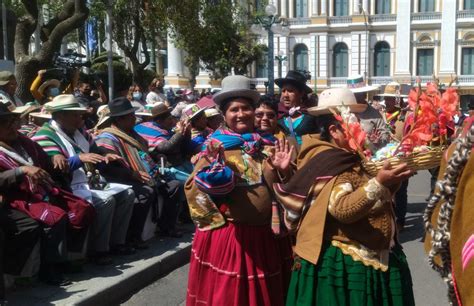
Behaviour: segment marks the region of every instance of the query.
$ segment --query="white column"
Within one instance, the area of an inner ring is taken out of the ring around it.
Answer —
[[[363,0],[362,7],[362,8],[365,13],[365,14],[369,14],[370,13],[369,10],[369,0]]]
[[[365,35],[364,33],[360,32],[352,32],[351,35],[351,43],[350,50],[351,48],[350,59],[349,76],[361,74],[362,75],[364,70],[362,64],[362,42],[361,40],[363,35]]]
[[[288,0],[281,0],[281,16],[288,17],[289,17],[287,8],[288,2]]]
[[[456,33],[456,5],[454,5],[449,1],[443,1],[442,13],[441,34],[441,44],[442,48],[436,48],[441,50],[440,67],[439,74],[448,74],[455,73],[455,69]]]
[[[181,50],[177,49],[172,40],[168,35],[167,43],[168,51],[167,49],[168,63],[168,71],[167,75],[170,76],[179,76],[177,75],[183,76],[182,54]]]
[[[312,6],[311,15],[309,16],[317,16],[318,14],[318,0],[311,0]]]
[[[411,0],[399,0],[397,7],[397,19],[396,42],[396,60],[395,75],[407,76],[411,75],[410,70],[410,44],[411,30],[410,26],[411,20]]]
[[[317,69],[319,72],[319,78],[323,79],[327,79],[328,77],[329,66],[328,55],[328,37],[327,33],[321,33],[319,36],[319,69]]]
[[[327,15],[325,16],[329,15],[327,13],[327,0],[321,0],[321,15]]]
[[[355,15],[360,13],[362,8],[360,4],[360,1],[362,0],[353,0],[352,5],[352,10],[353,11],[349,10],[349,14],[351,15]]]
[[[317,79],[317,71],[316,67],[317,63],[317,58],[320,51],[317,48],[317,35],[313,35],[310,39],[311,39],[310,48],[310,53],[309,70],[311,74],[311,76],[313,80]]]
[[[290,0],[288,1],[289,3],[289,17],[291,18],[295,18],[295,5],[294,0]]]

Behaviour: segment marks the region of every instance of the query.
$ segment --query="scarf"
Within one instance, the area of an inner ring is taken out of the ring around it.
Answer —
[[[278,183],[274,184],[274,188],[277,199],[285,209],[285,221],[287,228],[291,231],[295,231],[302,217],[311,203],[310,200],[316,197],[326,184],[334,177],[346,171],[356,165],[360,160],[359,156],[341,149],[332,148],[324,151],[315,156],[292,176],[288,183],[284,184]]]
[[[265,138],[263,138],[257,133],[251,133],[239,134],[234,132],[227,128],[222,128],[217,130],[210,136],[208,141],[211,141],[213,139],[219,141],[223,146],[225,150],[238,148],[240,147],[244,153],[248,154],[252,156],[256,154],[260,153],[263,145],[273,145],[274,143]]]

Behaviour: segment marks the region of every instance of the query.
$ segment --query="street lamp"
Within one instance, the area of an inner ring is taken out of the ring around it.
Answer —
[[[283,23],[284,19],[276,15],[276,7],[272,4],[268,4],[265,8],[265,17],[258,16],[255,23],[250,28],[253,33],[258,35],[262,35],[268,34],[268,87],[268,93],[272,96],[274,93],[274,42],[273,40],[274,34],[279,34],[285,36],[289,35],[290,29]]]
[[[282,50],[280,50],[275,58],[278,62],[278,77],[281,78],[282,76],[282,62],[287,60],[287,56],[286,56],[284,51]]]

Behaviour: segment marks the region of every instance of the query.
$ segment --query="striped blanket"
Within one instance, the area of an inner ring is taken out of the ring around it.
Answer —
[[[149,150],[151,153],[161,142],[169,140],[173,136],[173,132],[162,128],[154,122],[146,122],[135,126],[135,131],[148,142]]]

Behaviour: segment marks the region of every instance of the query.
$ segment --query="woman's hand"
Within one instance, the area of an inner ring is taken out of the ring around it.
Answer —
[[[386,161],[383,166],[378,172],[376,178],[377,182],[390,189],[396,188],[396,186],[413,175],[413,171],[408,168],[406,163],[404,163],[392,168],[390,162]]]
[[[38,167],[32,166],[23,166],[20,168],[22,172],[32,180],[33,184],[50,184],[50,185],[54,183],[49,174],[49,173],[42,169]]]
[[[287,174],[290,169],[291,160],[294,149],[292,145],[290,149],[288,141],[286,139],[282,141],[277,140],[275,144],[275,153],[271,156],[270,161],[273,167],[282,174]]]

